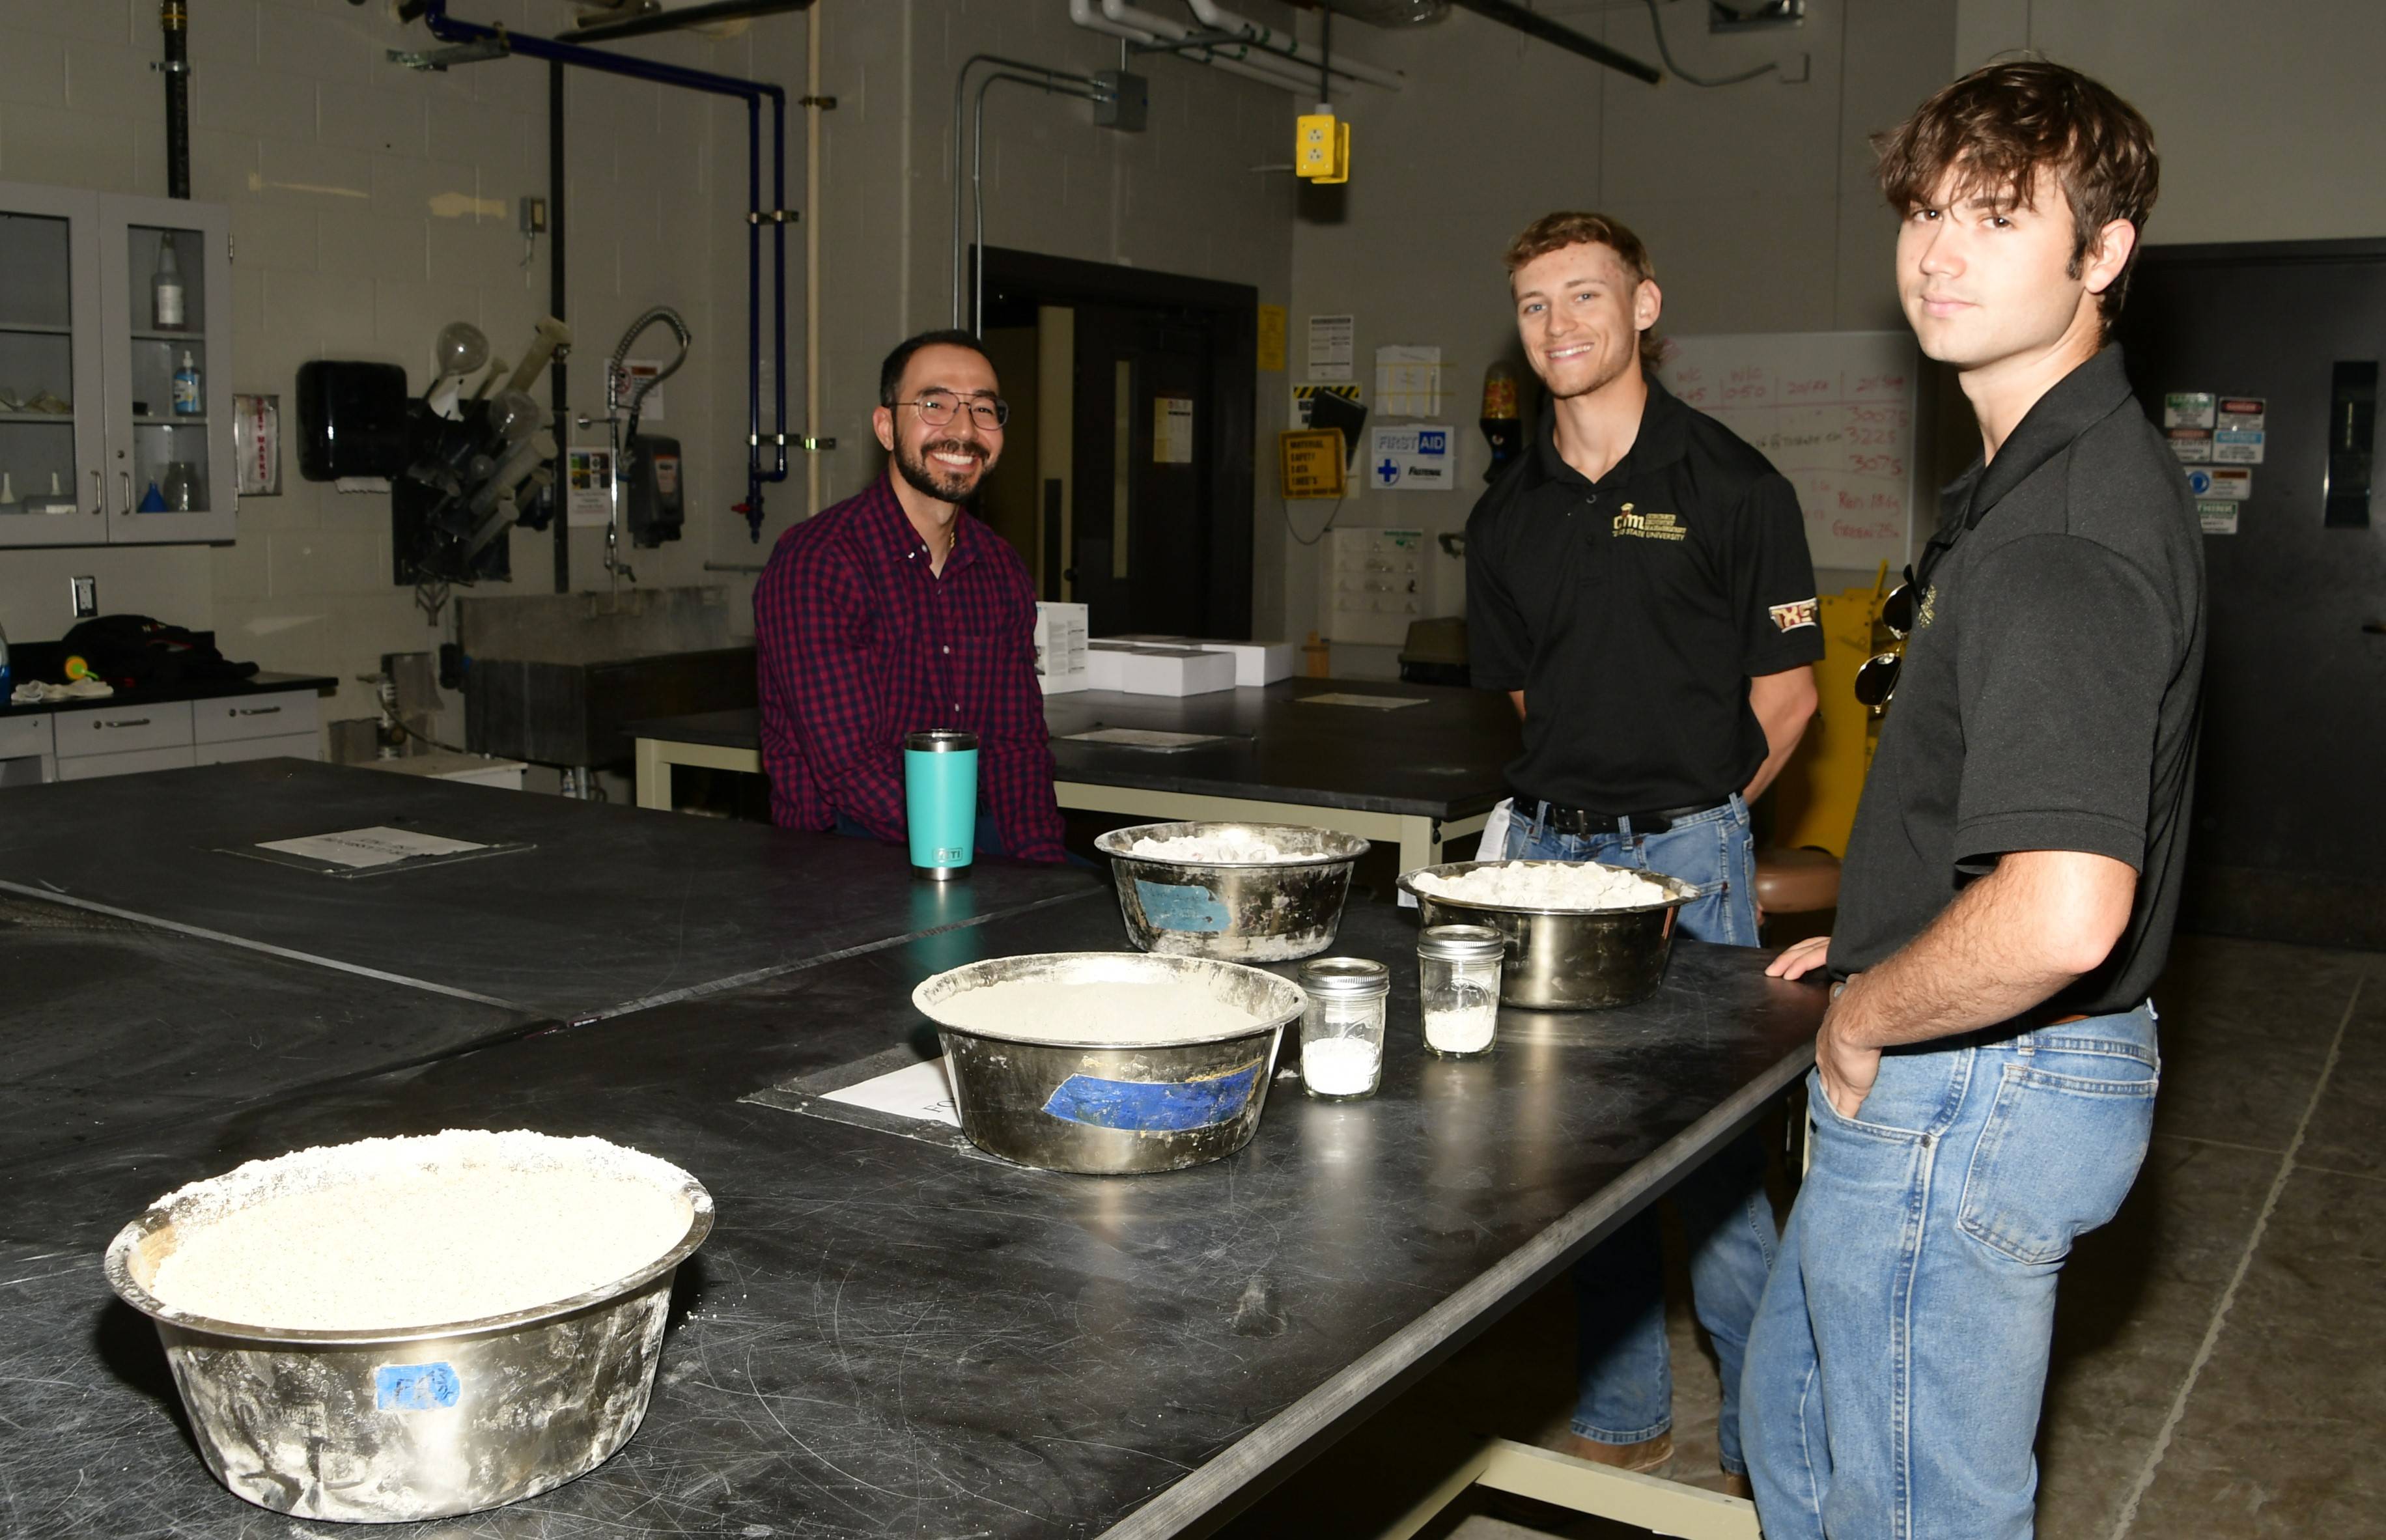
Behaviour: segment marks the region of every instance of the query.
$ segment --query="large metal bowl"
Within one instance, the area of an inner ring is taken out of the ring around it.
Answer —
[[[1179,820],[1106,832],[1095,844],[1110,858],[1129,937],[1140,950],[1166,955],[1260,962],[1300,959],[1328,950],[1336,939],[1354,863],[1371,845],[1362,837],[1298,825]],[[1130,854],[1137,840],[1227,835],[1266,840],[1293,858],[1275,862],[1187,862]]]
[[[1456,900],[1422,890],[1414,883],[1421,876],[1453,878],[1485,867],[1577,864],[1520,861],[1469,861],[1424,868],[1400,877],[1399,887],[1418,898],[1422,924],[1471,923],[1497,928],[1505,939],[1501,988],[1502,1003],[1535,1009],[1569,1010],[1610,1008],[1634,1004],[1654,993],[1663,980],[1678,908],[1698,895],[1695,886],[1667,875],[1625,868],[1664,887],[1671,895],[1665,902],[1626,908],[1576,910],[1517,908]]]
[[[173,1211],[155,1207],[122,1228],[106,1252],[105,1271],[117,1295],[155,1321],[205,1463],[237,1496],[266,1509],[314,1520],[387,1523],[454,1516],[508,1504],[565,1484],[603,1463],[634,1435],[649,1403],[675,1269],[706,1239],[714,1219],[710,1196],[695,1178],[680,1171],[690,1221],[680,1241],[630,1275],[571,1297],[509,1314],[433,1326],[353,1331],[270,1330],[179,1311],[148,1292],[159,1264],[176,1246]]]
[[[1127,1174],[1183,1170],[1233,1154],[1248,1144],[1258,1127],[1285,1027],[1298,1021],[1306,997],[1297,984],[1258,969],[1217,960],[1123,953],[1036,954],[974,963],[930,977],[913,991],[913,1003],[938,1027],[964,1135],[990,1154],[1028,1166],[1078,1173]],[[968,991],[1024,979],[1067,983],[1163,983],[1239,1006],[1262,1019],[1204,1039],[1146,1046],[1090,1041],[1030,1040],[952,1023],[947,1003]]]

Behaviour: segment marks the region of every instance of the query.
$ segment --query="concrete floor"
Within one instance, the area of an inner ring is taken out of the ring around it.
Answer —
[[[2181,936],[2156,997],[2165,1060],[2153,1150],[2116,1222],[2080,1240],[2062,1278],[2052,1376],[2040,1440],[2041,1540],[2305,1540],[2386,1536],[2386,955]],[[1282,1535],[1368,1536],[1450,1471],[1471,1434],[1538,1441],[1563,1429],[1571,1402],[1571,1312],[1563,1283],[1530,1301],[1223,1532],[1237,1540]],[[1678,1299],[1672,1317],[1677,1401],[1674,1479],[1715,1484],[1714,1363]],[[1449,1540],[1526,1540],[1550,1533],[1586,1540],[1641,1534],[1591,1519],[1562,1523],[1477,1490],[1424,1533]]]

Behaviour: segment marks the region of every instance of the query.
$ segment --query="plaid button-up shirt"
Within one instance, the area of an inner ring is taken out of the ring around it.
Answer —
[[[1035,594],[1023,561],[989,526],[962,511],[941,578],[932,571],[930,556],[884,475],[862,493],[793,527],[777,543],[755,595],[763,762],[772,783],[772,820],[785,827],[831,829],[840,813],[890,842],[907,835],[902,751],[908,732],[937,728],[971,730],[979,736],[980,800],[1009,855],[1052,863],[1065,858],[1042,699],[1034,663]]]

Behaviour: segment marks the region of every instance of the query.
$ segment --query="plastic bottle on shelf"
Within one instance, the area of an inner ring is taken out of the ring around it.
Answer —
[[[172,238],[161,238],[158,261],[153,283],[153,320],[156,328],[161,330],[181,330],[184,325],[184,291]]]
[[[172,378],[172,409],[178,415],[197,415],[201,410],[201,380],[191,351],[186,349],[182,353],[181,366]]]

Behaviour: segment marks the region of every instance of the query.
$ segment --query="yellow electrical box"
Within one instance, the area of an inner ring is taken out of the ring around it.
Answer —
[[[1300,115],[1297,121],[1295,171],[1300,178],[1321,183],[1340,183],[1348,182],[1350,131],[1349,123],[1338,120],[1331,112]]]

